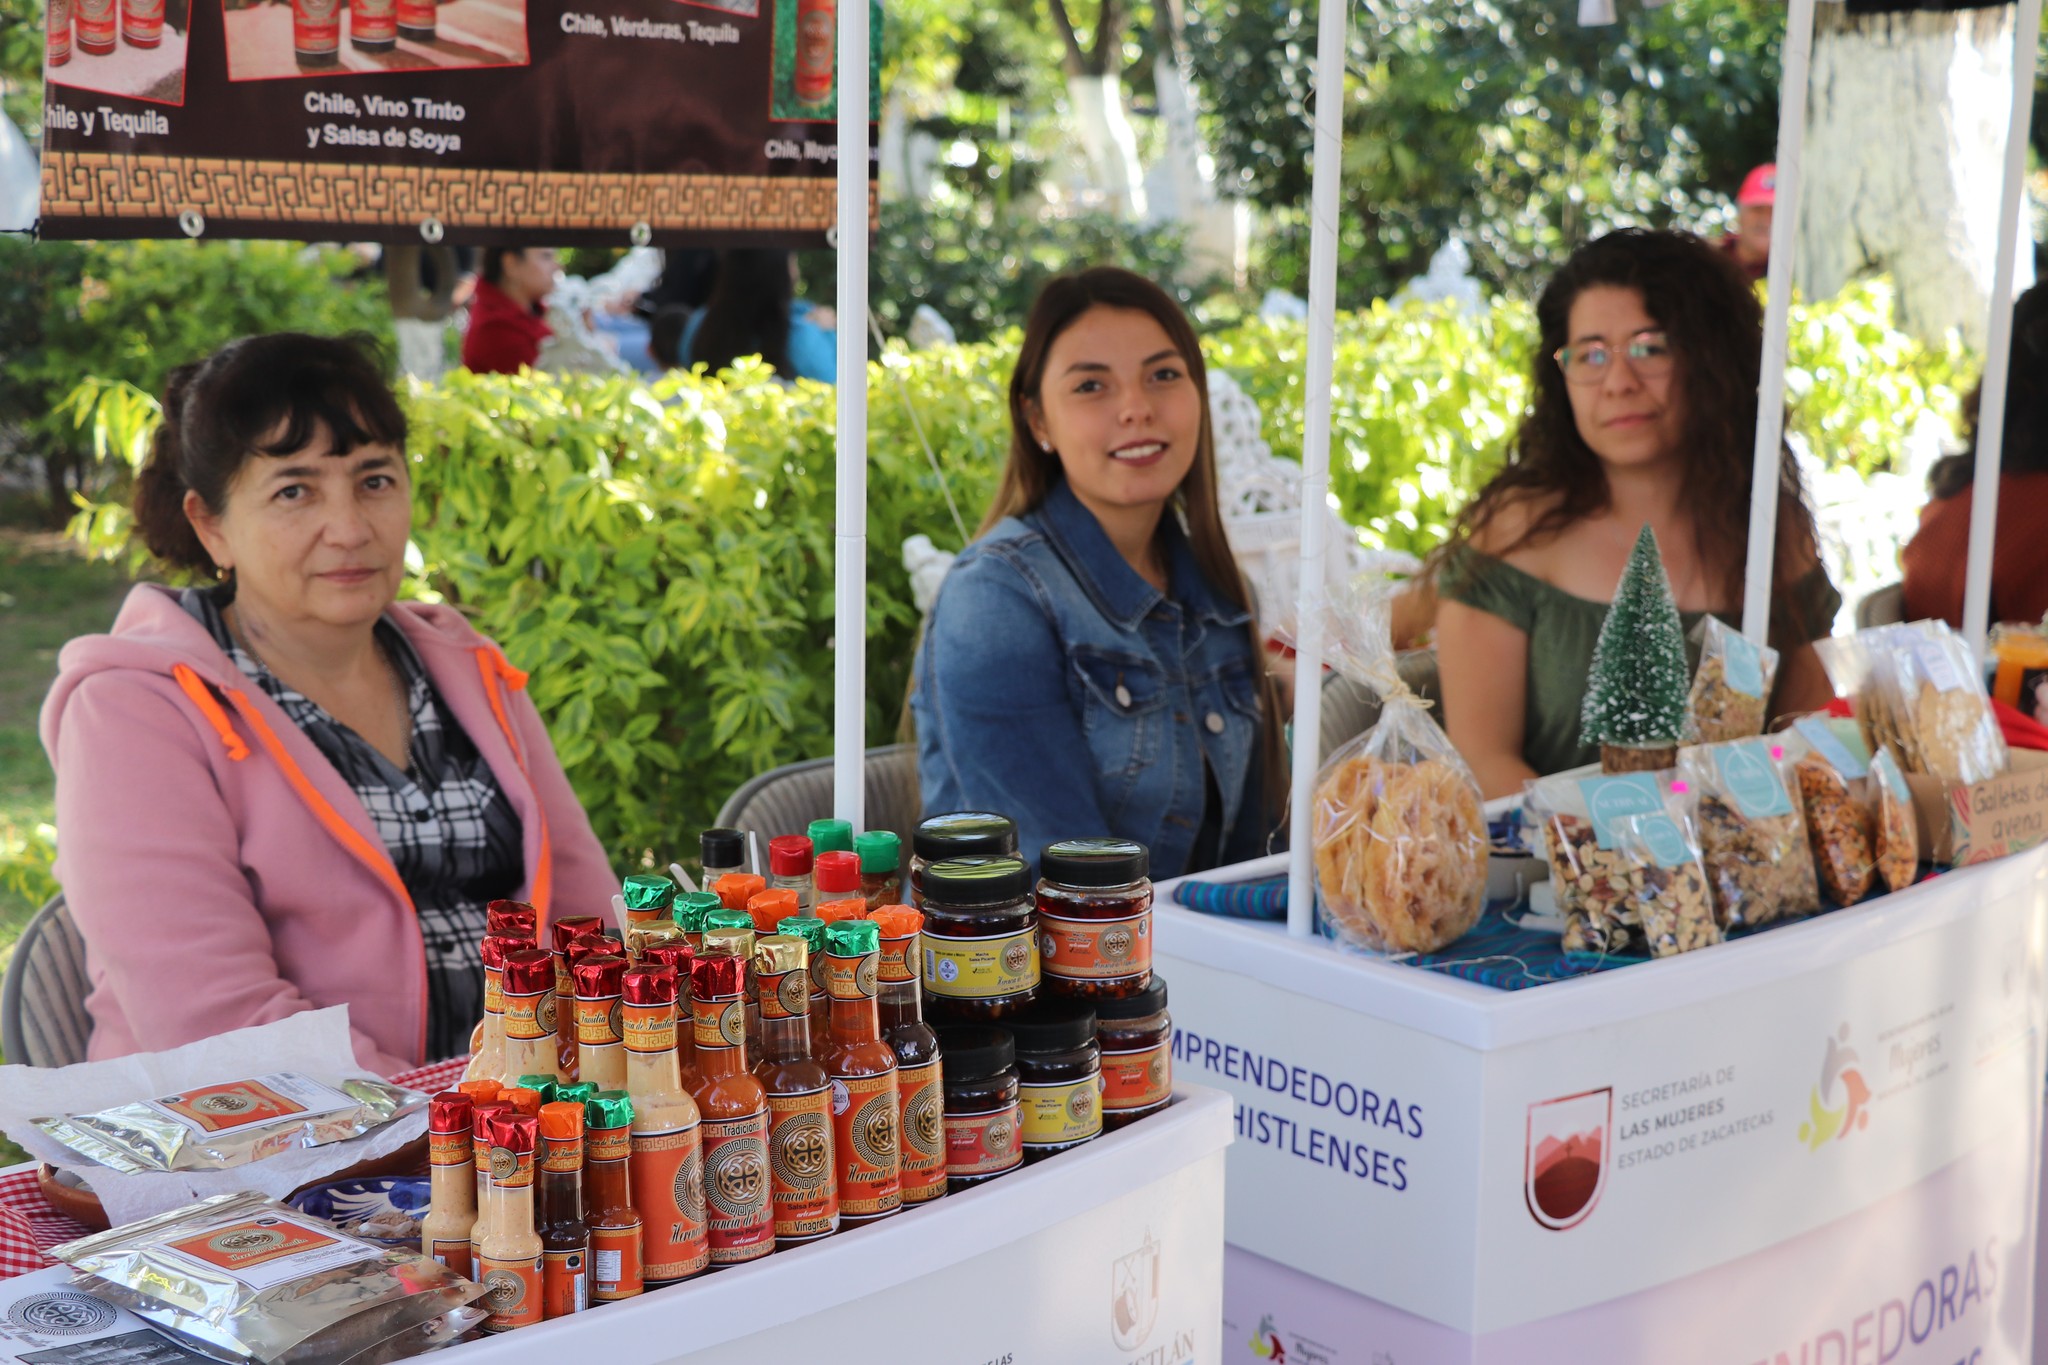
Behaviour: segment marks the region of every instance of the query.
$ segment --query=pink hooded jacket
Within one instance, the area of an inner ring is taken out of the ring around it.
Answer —
[[[88,945],[93,1059],[168,1048],[305,1010],[347,1004],[358,1061],[386,1076],[426,1062],[427,997],[424,952],[413,904],[358,798],[309,738],[242,674],[169,590],[144,584],[131,591],[110,634],[76,638],[60,652],[60,673],[41,712],[41,736],[57,775],[58,873],[70,909]],[[524,687],[526,678],[450,607],[400,602],[389,612],[420,656],[442,700],[484,757],[522,820],[527,881],[517,897],[535,904],[544,925],[559,915],[605,912],[617,884]]]

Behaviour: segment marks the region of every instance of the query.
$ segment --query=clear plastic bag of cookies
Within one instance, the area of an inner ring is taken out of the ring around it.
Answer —
[[[1692,799],[1707,872],[1723,928],[1754,926],[1819,910],[1819,892],[1800,807],[1785,770],[1808,748],[1796,735],[1776,735],[1680,749],[1677,778]]]
[[[1818,746],[1798,757],[1791,766],[1800,799],[1801,811],[1821,890],[1838,906],[1856,905],[1873,888],[1877,872],[1869,809],[1853,788],[1852,781],[1862,773],[1846,773]]]
[[[1628,881],[1644,944],[1652,957],[1666,957],[1722,943],[1723,934],[1716,916],[1697,831],[1686,802],[1674,796],[1661,811],[1619,817],[1612,825],[1616,852],[1629,862]]]
[[[1542,832],[1558,909],[1566,924],[1562,943],[1566,951],[1613,955],[1641,945],[1641,928],[1634,893],[1640,858],[1619,848],[1615,832],[1619,819],[1665,811],[1672,772],[1605,775],[1590,767],[1527,782],[1523,790],[1525,823]]]
[[[1467,933],[1484,910],[1489,834],[1476,778],[1421,702],[1401,683],[1389,637],[1389,585],[1367,579],[1334,596],[1327,625],[1333,664],[1381,697],[1382,713],[1374,727],[1337,750],[1317,774],[1312,814],[1312,834],[1324,932],[1354,946],[1394,952],[1435,952]]]
[[[2009,753],[1979,667],[1969,646],[1943,621],[1923,620],[1894,630],[1890,660],[1896,676],[1901,728],[1910,735],[1910,749],[1920,771],[1951,785],[1968,785],[2002,775],[2009,767]]]
[[[1688,698],[1685,739],[1686,743],[1714,743],[1762,734],[1767,718],[1767,702],[1777,675],[1778,651],[1755,643],[1711,614],[1703,618],[1692,634],[1699,647],[1699,659]]]
[[[1889,891],[1897,892],[1914,883],[1918,875],[1920,852],[1917,827],[1910,790],[1892,755],[1881,750],[1872,758],[1869,785],[1873,823],[1874,860],[1877,872]]]

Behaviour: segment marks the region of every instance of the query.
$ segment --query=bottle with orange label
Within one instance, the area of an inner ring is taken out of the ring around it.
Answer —
[[[481,1213],[488,1203],[491,1183],[489,1121],[493,1114],[517,1112],[508,1101],[500,1099],[473,1102],[471,1113],[471,1153],[474,1176],[473,1184],[475,1204],[479,1212],[479,1219],[472,1224],[470,1257],[473,1272],[478,1265],[483,1228]]]
[[[486,933],[524,940],[521,946],[535,946],[537,942],[538,911],[531,904],[506,899],[492,900],[487,906]]]
[[[686,944],[674,943],[650,948],[645,965],[666,965],[675,969],[678,983],[677,1008],[676,1054],[682,1090],[693,1092],[702,1078],[697,1061],[692,1029],[681,1024],[689,1018],[690,979],[697,952]]]
[[[642,1269],[642,1220],[632,1202],[628,1167],[631,1153],[631,1130],[637,1116],[629,1095],[615,1090],[599,1092],[585,1102],[586,1133],[584,1194],[586,1223],[590,1241],[590,1299],[595,1302],[610,1302],[635,1297],[645,1290]]]
[[[464,1078],[501,1080],[506,1076],[502,989],[504,964],[507,954],[530,945],[512,937],[487,933],[479,946],[484,975],[484,1016],[472,1058],[464,1072]]]
[[[505,1056],[502,1075],[513,1077],[542,1076],[560,1080],[556,1033],[545,1009],[555,1001],[554,960],[551,952],[530,947],[507,953],[502,974],[501,998]]]
[[[623,977],[628,965],[624,958],[611,953],[583,957],[572,966],[577,991],[578,1077],[604,1090],[625,1089],[627,1082],[627,1062],[620,1030]]]
[[[594,936],[602,937],[604,923],[597,915],[568,916],[557,920],[551,926],[555,990],[553,1023],[557,1041],[558,1073],[566,1078],[574,1078],[577,1066],[577,1040],[575,1022],[575,986],[571,972],[570,945],[578,939]]]
[[[809,950],[805,939],[794,935],[776,934],[757,939],[754,962],[763,1016],[763,1056],[753,1072],[766,1092],[770,1115],[768,1142],[776,1246],[780,1249],[825,1237],[837,1230],[839,1220],[835,1171],[830,1077],[812,1054],[810,1027]]]
[[[656,874],[635,874],[625,877],[622,890],[626,919],[625,931],[629,937],[632,930],[660,923],[673,923],[671,912],[677,888],[669,878]]]
[[[879,931],[878,1011],[883,1037],[895,1052],[898,1066],[900,1179],[903,1205],[909,1207],[933,1201],[947,1192],[947,1159],[941,1044],[936,1032],[923,1020],[918,976],[921,913],[905,905],[890,905],[874,910],[870,917]]]
[[[1102,1103],[1104,1131],[1112,1131],[1169,1107],[1172,1094],[1172,1030],[1166,981],[1155,973],[1147,987],[1135,995],[1097,1000],[1095,1006],[1103,1081]]]
[[[715,892],[689,892],[678,896],[672,908],[673,921],[693,951],[701,949],[703,933],[709,912],[725,907],[722,899]]]
[[[809,1004],[814,1036],[821,1036],[827,1022],[829,1009],[826,981],[825,922],[814,916],[798,916],[779,921],[777,934],[801,938],[806,943],[810,980],[810,999]]]
[[[642,1271],[647,1284],[667,1284],[701,1272],[710,1261],[705,1224],[703,1131],[698,1105],[682,1086],[676,1048],[678,983],[675,967],[649,962],[626,972],[628,1088],[632,1099],[631,1170],[632,1201],[642,1225]]]
[[[473,1102],[470,1096],[460,1091],[445,1091],[433,1096],[429,1104],[428,1133],[430,1156],[430,1209],[421,1226],[422,1251],[463,1277],[472,1278],[471,1239],[477,1213],[472,1121]]]
[[[751,972],[753,949],[757,935],[750,918],[744,923],[717,923],[720,915],[736,919],[742,912],[720,911],[713,914],[704,935],[702,955],[723,955],[738,958],[745,967],[744,1008],[746,1027],[746,1044],[750,1056],[759,1055],[761,1034],[761,1017],[757,986]]]
[[[539,1116],[541,1148],[537,1226],[542,1245],[543,1317],[551,1319],[582,1311],[589,1306],[589,1231],[583,1217],[582,1178],[584,1155],[585,1106],[581,1100],[558,1100],[543,1105]]]
[[[705,953],[693,966],[692,1006],[696,1047],[704,1081],[694,1095],[703,1117],[703,1186],[709,1225],[710,1261],[717,1266],[740,1264],[769,1254],[776,1248],[768,1145],[769,1113],[766,1092],[747,1065],[745,992],[753,935],[747,934],[748,959],[716,951],[717,931],[707,931]]]
[[[842,1226],[853,1226],[876,1221],[901,1211],[896,1054],[880,1035],[877,1007],[879,932],[873,920],[849,919],[827,925],[827,988],[829,999],[829,1027],[822,1060],[832,1081],[834,1136]]]
[[[491,1310],[483,1330],[499,1333],[543,1321],[542,1243],[534,1228],[533,1192],[538,1121],[530,1115],[500,1111],[488,1117],[490,1189],[486,1204],[478,1217],[478,1281],[488,1290],[484,1303]]]

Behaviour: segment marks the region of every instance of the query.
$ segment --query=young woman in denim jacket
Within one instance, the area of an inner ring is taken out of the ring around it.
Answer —
[[[1035,860],[1049,841],[1109,833],[1147,844],[1155,879],[1240,861],[1283,846],[1277,800],[1284,792],[1277,704],[1244,584],[1223,536],[1202,352],[1188,319],[1160,287],[1125,270],[1102,267],[1052,279],[1034,302],[1010,388],[1012,443],[1001,485],[979,535],[951,568],[928,620],[911,692],[925,810],[990,809],[1017,820],[1023,856]]]

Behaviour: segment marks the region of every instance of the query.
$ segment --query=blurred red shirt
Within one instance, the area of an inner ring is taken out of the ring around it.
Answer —
[[[1990,621],[2039,622],[2048,611],[2048,535],[2044,535],[2044,507],[2048,507],[2048,473],[2014,473],[2001,475],[1993,552]],[[1930,502],[1923,510],[1919,530],[1903,551],[1905,616],[1909,620],[1939,618],[1961,628],[1973,491],[1967,488],[1955,496]]]
[[[553,334],[537,309],[522,306],[497,286],[479,278],[471,304],[469,324],[460,350],[463,367],[479,373],[513,373],[537,363],[542,342]]]

